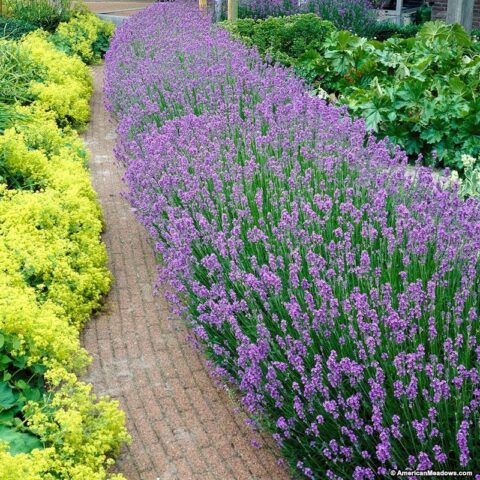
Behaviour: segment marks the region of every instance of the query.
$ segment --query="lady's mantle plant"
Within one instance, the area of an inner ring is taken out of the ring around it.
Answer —
[[[18,41],[0,41],[1,96],[0,103],[0,480],[42,480],[61,479],[84,480],[121,480],[124,476],[110,472],[113,459],[128,436],[118,402],[94,395],[90,386],[79,379],[89,361],[87,353],[80,345],[79,332],[93,311],[99,308],[110,285],[105,246],[101,243],[102,219],[86,166],[87,152],[74,127],[83,128],[89,117],[88,101],[92,91],[92,79],[88,67],[78,58],[68,56],[55,48],[46,32],[40,30],[29,34]],[[72,32],[79,26],[73,22]]]

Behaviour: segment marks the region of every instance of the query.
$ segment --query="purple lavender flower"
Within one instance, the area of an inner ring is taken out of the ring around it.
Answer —
[[[199,13],[194,2],[180,1],[153,5],[120,25],[106,59],[106,105],[118,122],[117,158],[125,164],[129,200],[154,241],[160,258],[159,281],[170,283],[172,308],[185,317],[214,364],[216,373],[237,386],[247,410],[265,421],[292,466],[305,478],[372,478],[392,468],[480,469],[479,433],[480,375],[479,285],[480,205],[474,200],[463,201],[426,168],[408,169],[404,151],[368,136],[363,121],[350,119],[344,107],[336,108],[306,94],[304,84],[283,67],[264,64],[256,51],[241,45]]]

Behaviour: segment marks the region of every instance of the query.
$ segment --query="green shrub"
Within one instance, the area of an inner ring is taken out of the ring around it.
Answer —
[[[4,2],[8,15],[16,19],[30,23],[35,26],[53,32],[61,22],[67,21],[72,16],[72,0],[7,0]]]
[[[225,22],[225,27],[235,35],[256,46],[262,55],[268,54],[275,60],[286,65],[294,65],[297,58],[304,54],[308,50],[321,48],[326,38],[334,29],[333,24],[320,18],[314,14],[299,14],[285,17],[271,17],[265,20],[242,19],[234,23]]]
[[[108,50],[110,46],[110,42],[115,28],[113,24],[105,21],[102,23],[104,24],[103,28],[99,29],[97,32],[97,37],[95,41],[92,45],[92,50],[96,58],[103,58]]]
[[[392,37],[405,38],[415,37],[422,26],[415,24],[403,25],[399,25],[392,22],[379,22],[374,26],[372,27],[369,33],[369,37],[380,41],[384,41]]]
[[[13,18],[0,17],[0,38],[10,39],[12,40],[19,39],[29,32],[34,31],[37,27],[29,23],[22,20],[18,20]]]
[[[256,24],[257,26],[257,21],[253,19],[250,18],[240,19],[236,21],[225,21],[218,24],[230,32],[234,36],[240,39],[245,43],[249,44],[253,44],[252,39],[254,35],[255,29]]]

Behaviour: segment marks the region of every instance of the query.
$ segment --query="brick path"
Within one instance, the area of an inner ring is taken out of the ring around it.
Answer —
[[[109,395],[119,400],[127,416],[128,428],[133,438],[132,444],[125,449],[118,462],[118,469],[130,480],[169,480],[173,479],[186,480],[287,480],[291,477],[276,464],[276,451],[270,447],[258,449],[251,446],[251,434],[240,415],[234,413],[235,405],[226,392],[217,388],[208,374],[202,357],[186,340],[187,331],[180,319],[170,316],[166,302],[162,295],[153,296],[152,287],[155,277],[155,260],[144,230],[137,222],[128,204],[120,195],[124,187],[121,180],[122,169],[113,159],[112,150],[115,138],[113,125],[103,107],[101,89],[104,67],[94,67],[95,89],[92,106],[92,119],[85,139],[91,151],[90,165],[94,184],[105,215],[106,229],[104,237],[110,256],[110,268],[116,280],[106,302],[105,309],[88,324],[82,336],[83,343],[94,359],[85,380],[92,382],[96,393]]]

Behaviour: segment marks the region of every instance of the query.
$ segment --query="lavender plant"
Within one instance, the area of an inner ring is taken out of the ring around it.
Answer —
[[[272,16],[285,16],[309,12],[315,13],[325,20],[331,21],[339,30],[349,30],[359,35],[369,35],[374,31],[376,24],[375,14],[373,9],[374,5],[368,0],[241,0],[239,3],[239,14],[240,18],[254,18],[258,19],[265,18]]]
[[[339,30],[348,30],[360,35],[370,36],[375,29],[376,25],[376,21],[374,7],[370,0],[308,0],[307,3],[308,10],[316,13],[323,19],[331,21]]]
[[[272,16],[276,16],[291,15],[297,13],[302,10],[302,3],[297,0],[239,0],[239,14],[240,18],[266,18]]]
[[[128,196],[140,219],[154,238],[161,261],[159,281],[168,282],[174,291],[169,297],[176,311],[185,315],[220,376],[237,386],[247,409],[273,434],[289,463],[307,479],[373,479],[394,469],[480,470],[479,294],[480,205],[475,199],[461,200],[454,188],[447,188],[426,168],[408,170],[405,153],[385,140],[367,139],[363,121],[350,119],[344,108],[335,108],[305,93],[304,85],[283,67],[264,65],[256,51],[239,44],[184,1],[154,5],[122,24],[107,55],[106,94],[108,108],[119,121],[117,155],[126,165]]]

